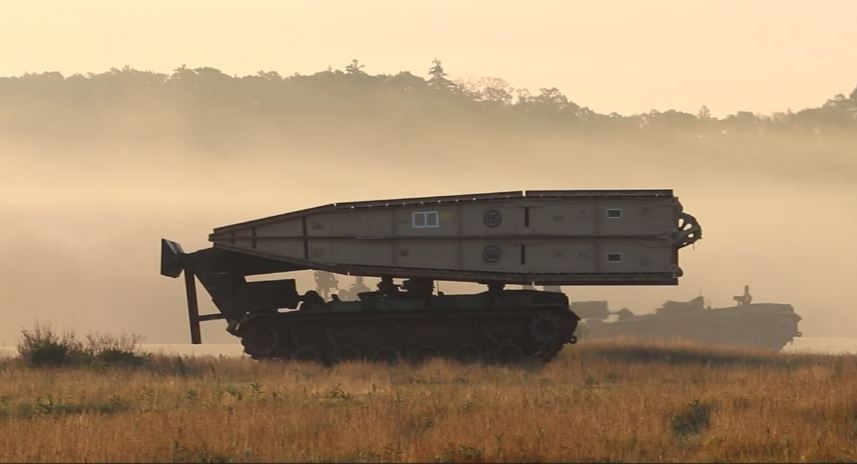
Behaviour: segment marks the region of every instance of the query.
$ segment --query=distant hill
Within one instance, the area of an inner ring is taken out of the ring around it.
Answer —
[[[336,133],[395,132],[497,131],[534,132],[554,136],[582,136],[667,134],[694,137],[720,137],[786,134],[801,137],[857,138],[857,89],[848,96],[837,94],[818,107],[765,115],[741,111],[723,118],[712,117],[705,106],[696,115],[673,110],[632,115],[600,114],[576,103],[553,87],[531,91],[513,88],[499,78],[456,83],[448,79],[439,60],[434,62],[425,78],[406,72],[390,75],[369,75],[356,59],[343,70],[324,70],[311,75],[281,76],[274,71],[245,76],[229,76],[214,68],[179,68],[169,75],[126,68],[95,74],[65,76],[55,72],[0,78],[0,135],[39,138],[47,134],[89,137],[95,134],[123,132],[130,136],[145,136],[151,130],[174,130],[202,141],[240,139],[259,127],[270,127],[285,136],[293,134],[324,136]]]

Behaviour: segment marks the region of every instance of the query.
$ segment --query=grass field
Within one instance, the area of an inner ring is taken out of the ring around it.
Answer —
[[[157,461],[162,462],[317,461],[856,461],[857,453],[857,356],[806,355],[706,349],[683,344],[641,345],[630,342],[590,343],[566,348],[553,363],[530,367],[469,366],[437,360],[420,366],[353,363],[332,367],[295,363],[270,363],[231,358],[153,357],[141,365],[34,368],[17,359],[0,361],[0,461]]]

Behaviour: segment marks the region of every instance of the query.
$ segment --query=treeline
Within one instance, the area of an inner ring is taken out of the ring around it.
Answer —
[[[210,67],[192,69],[183,66],[168,74],[124,68],[97,74],[63,76],[58,71],[0,78],[0,132],[38,136],[61,129],[86,133],[116,126],[176,122],[199,137],[224,136],[260,123],[285,131],[317,131],[334,124],[338,128],[386,127],[414,131],[424,127],[470,130],[479,128],[548,131],[555,134],[670,133],[693,137],[724,137],[773,133],[812,137],[857,137],[857,88],[848,96],[837,94],[819,107],[771,114],[757,114],[742,111],[722,118],[712,117],[705,106],[696,114],[672,110],[630,115],[600,114],[571,100],[556,88],[543,88],[535,92],[513,88],[502,79],[488,78],[463,82],[450,80],[440,61],[435,60],[424,78],[406,71],[393,75],[369,75],[356,59],[342,69],[329,69],[310,75],[282,76],[274,71],[245,76],[230,76]]]

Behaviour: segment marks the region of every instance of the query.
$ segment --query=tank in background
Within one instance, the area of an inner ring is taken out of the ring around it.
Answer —
[[[625,307],[615,312],[610,310],[607,301],[583,301],[571,303],[571,308],[582,320],[576,334],[582,341],[615,338],[630,338],[644,340],[685,340],[708,345],[719,345],[779,350],[803,334],[797,329],[801,318],[790,304],[770,303],[753,303],[748,285],[743,294],[732,298],[737,302],[735,306],[720,308],[707,307],[702,296],[685,302],[667,301],[652,313],[636,315]]]

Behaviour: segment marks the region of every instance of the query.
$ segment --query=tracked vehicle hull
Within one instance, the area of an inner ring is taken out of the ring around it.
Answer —
[[[433,357],[451,358],[463,362],[478,362],[517,363],[529,360],[545,362],[554,357],[565,344],[573,342],[578,319],[568,308],[558,305],[533,305],[515,307],[401,310],[337,311],[332,308],[250,316],[238,326],[237,332],[248,355],[256,359],[293,359],[330,364],[343,361],[362,360],[381,362],[420,362]]]

